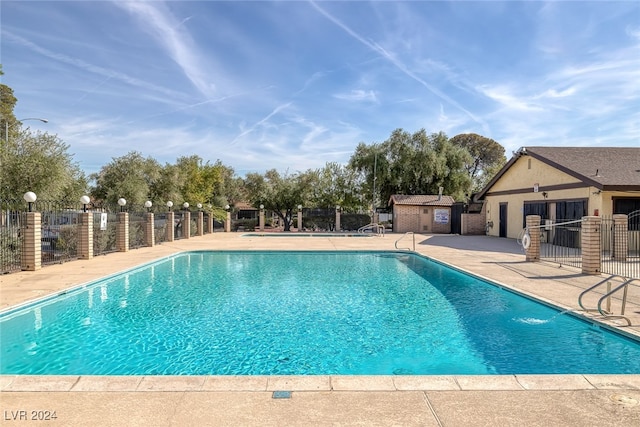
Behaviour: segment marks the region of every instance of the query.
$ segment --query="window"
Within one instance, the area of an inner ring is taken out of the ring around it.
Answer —
[[[548,207],[546,202],[525,202],[523,210],[523,228],[526,227],[526,216],[531,215],[537,215],[541,216],[541,223],[544,223],[544,220],[548,218],[547,213]]]
[[[587,200],[577,200],[575,201],[560,201],[556,202],[556,221],[568,221],[581,219],[582,217],[587,215]]]
[[[616,198],[612,201],[614,202],[613,209],[613,214],[628,214],[632,212],[640,210],[640,198]]]

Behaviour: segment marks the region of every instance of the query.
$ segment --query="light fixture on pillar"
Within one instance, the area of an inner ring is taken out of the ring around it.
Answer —
[[[80,201],[83,205],[83,212],[86,212],[87,210],[87,204],[91,203],[90,202],[90,198],[86,195],[82,195],[84,196],[81,196]]]
[[[166,206],[167,206],[169,211],[171,211],[173,204],[173,202],[171,201],[167,201]]]
[[[300,203],[297,207],[299,212],[300,211],[302,210],[302,206]]]
[[[37,200],[37,196],[34,192],[28,191],[30,192],[26,192],[23,196],[24,200],[28,203],[28,211],[32,213],[32,207],[33,203]]]
[[[120,207],[120,211],[123,212],[124,212],[124,206],[127,204],[126,199],[122,198],[119,198],[117,202]]]
[[[230,208],[230,205],[227,204],[227,206],[226,204],[224,208],[227,212]]]
[[[340,205],[336,205],[336,211],[338,211],[339,212],[341,208]]]
[[[144,204],[145,208],[147,208],[147,211],[150,212],[150,208],[152,207],[152,202],[149,200],[147,200]]]
[[[197,205],[198,210],[201,210],[202,209],[202,205],[203,204],[199,203]]]
[[[260,207],[260,210],[264,210],[264,205],[262,204],[258,207]]]
[[[189,206],[189,203],[188,202],[184,202],[183,204],[183,208],[186,210],[188,210]]]

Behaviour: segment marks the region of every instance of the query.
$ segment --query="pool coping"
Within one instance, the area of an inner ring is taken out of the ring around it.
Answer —
[[[518,374],[516,375],[432,375],[401,376],[385,375],[373,376],[361,375],[259,376],[112,376],[0,375],[0,392],[167,392],[171,391],[194,392],[262,392],[285,391],[297,392],[378,391],[392,392],[413,391],[474,391],[593,390],[640,390],[640,374],[568,374],[564,375]]]

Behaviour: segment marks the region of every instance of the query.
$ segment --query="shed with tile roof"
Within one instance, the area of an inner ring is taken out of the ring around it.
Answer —
[[[477,199],[485,200],[488,234],[503,237],[517,238],[523,228],[526,215],[537,214],[544,220],[557,221],[578,219],[587,215],[610,215],[620,213],[629,213],[640,209],[640,147],[523,147],[517,151],[509,161],[477,195]]]
[[[389,203],[393,210],[393,232],[440,233],[451,233],[451,208],[455,201],[451,196],[441,195],[391,195]]]

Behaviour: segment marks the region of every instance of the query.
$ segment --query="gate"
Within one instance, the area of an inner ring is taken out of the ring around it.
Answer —
[[[23,222],[24,202],[16,200],[0,200],[0,274],[21,270],[21,258],[24,232],[22,232]]]

